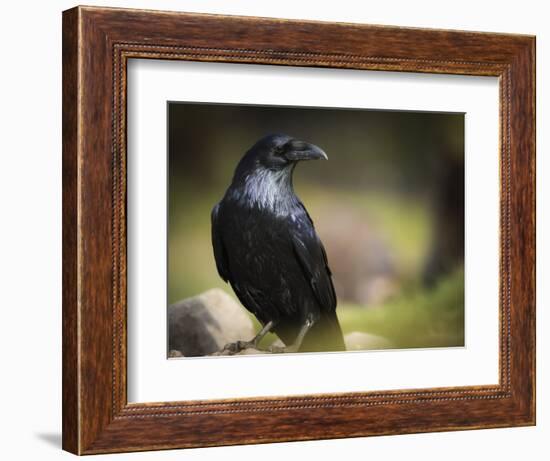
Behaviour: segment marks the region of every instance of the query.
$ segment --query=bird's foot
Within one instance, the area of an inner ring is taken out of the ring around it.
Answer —
[[[257,348],[257,346],[254,341],[239,341],[241,340],[235,342],[226,344],[222,350],[217,354],[222,355],[233,355],[237,354],[246,349]]]

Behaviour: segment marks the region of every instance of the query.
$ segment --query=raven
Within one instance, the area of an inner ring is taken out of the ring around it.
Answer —
[[[302,160],[327,159],[325,152],[316,146],[279,133],[263,137],[249,149],[237,165],[232,182],[221,201],[214,206],[211,214],[213,251],[219,276],[225,281],[229,282],[240,301],[262,323],[262,329],[252,340],[227,344],[223,350],[231,354],[247,348],[257,348],[260,341],[270,331],[276,333],[286,347],[271,346],[270,352],[339,351],[345,349],[342,333],[336,314],[336,296],[325,251],[307,211],[293,190],[292,178],[295,165]]]

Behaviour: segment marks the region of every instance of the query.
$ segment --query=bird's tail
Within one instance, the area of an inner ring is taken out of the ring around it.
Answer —
[[[300,348],[300,352],[317,352],[344,351],[346,350],[342,331],[335,311],[328,313],[323,313],[319,319],[308,332],[305,337]]]

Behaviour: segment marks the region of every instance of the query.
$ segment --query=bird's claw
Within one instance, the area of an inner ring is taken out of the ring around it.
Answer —
[[[223,349],[218,353],[221,355],[233,355],[237,354],[243,350],[250,348],[254,348],[256,347],[254,343],[250,341],[239,341],[241,340],[235,342],[226,344]]]

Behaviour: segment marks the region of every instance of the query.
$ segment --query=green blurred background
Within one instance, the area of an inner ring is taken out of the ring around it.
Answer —
[[[210,239],[210,211],[229,185],[236,165],[247,149],[266,134],[280,132],[317,144],[327,152],[329,160],[299,164],[294,173],[295,191],[306,207],[326,248],[338,299],[337,311],[344,333],[359,331],[383,336],[397,348],[461,346],[464,342],[464,114],[447,113],[207,104],[170,102],[168,106],[169,206],[168,241],[168,300],[170,304],[216,287],[236,296],[217,274]]]

